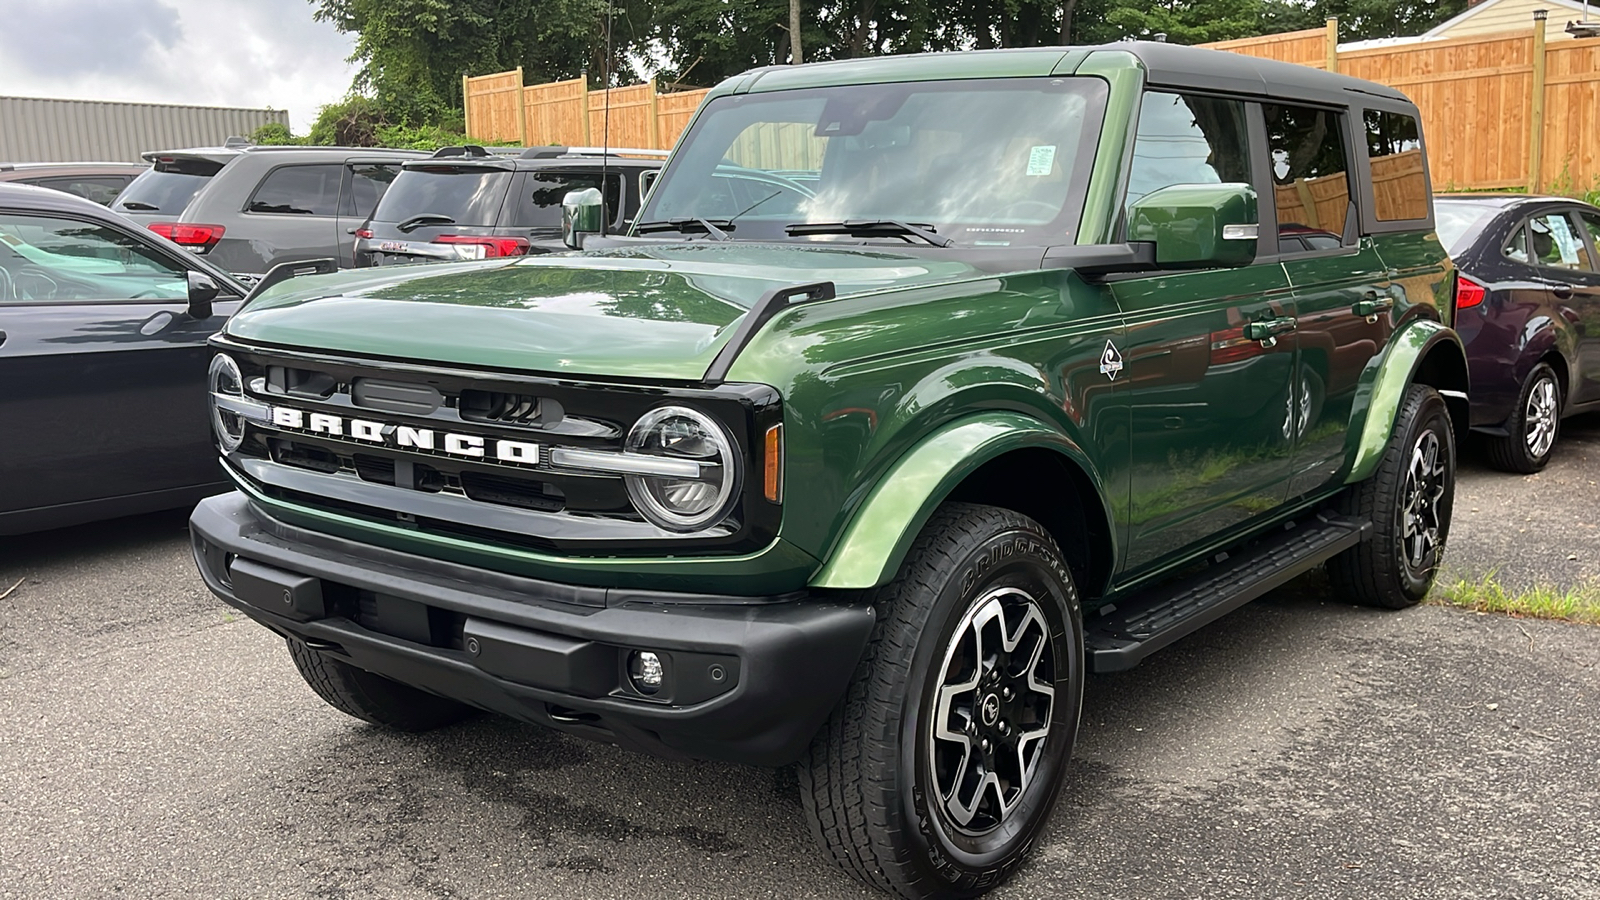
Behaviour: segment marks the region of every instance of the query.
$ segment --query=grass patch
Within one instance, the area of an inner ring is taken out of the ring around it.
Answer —
[[[1547,585],[1539,585],[1520,591],[1509,589],[1499,582],[1496,573],[1492,572],[1475,581],[1464,578],[1437,582],[1426,602],[1435,605],[1453,606],[1484,613],[1500,613],[1523,618],[1551,619],[1600,625],[1600,585],[1587,583],[1563,589]]]

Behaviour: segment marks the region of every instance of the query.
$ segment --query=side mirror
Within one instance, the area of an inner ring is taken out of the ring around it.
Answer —
[[[1136,200],[1130,209],[1127,238],[1131,242],[1149,242],[1155,245],[1155,262],[1158,268],[1182,269],[1188,268],[1237,267],[1252,264],[1256,255],[1258,229],[1257,196],[1251,185],[1240,183],[1174,185],[1158,189]]]
[[[193,319],[202,320],[210,318],[213,314],[213,302],[220,292],[220,286],[207,274],[192,270],[187,273],[187,312]]]
[[[585,235],[602,233],[604,217],[604,202],[601,192],[594,187],[566,193],[562,203],[562,231],[564,244],[571,249],[582,249]]]

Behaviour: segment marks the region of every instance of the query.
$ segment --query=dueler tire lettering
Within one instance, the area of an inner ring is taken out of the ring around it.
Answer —
[[[804,807],[813,835],[836,863],[861,881],[909,899],[973,897],[995,887],[1013,874],[1037,839],[1060,787],[1077,729],[1084,669],[1081,615],[1072,577],[1048,533],[1031,519],[1006,509],[949,502],[936,512],[915,543],[896,579],[870,595],[880,618],[844,699],[818,734],[799,769]]]
[[[1412,384],[1403,398],[1391,436],[1375,473],[1366,480],[1349,486],[1337,501],[1340,512],[1372,522],[1372,532],[1368,539],[1328,561],[1327,570],[1335,591],[1362,605],[1397,609],[1414,605],[1426,595],[1436,574],[1448,535],[1455,477],[1455,448],[1453,431],[1444,399],[1430,386]]]

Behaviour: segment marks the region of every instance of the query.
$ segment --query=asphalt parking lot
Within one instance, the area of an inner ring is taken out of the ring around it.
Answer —
[[[175,512],[8,540],[0,545],[0,591],[21,582],[0,605],[0,897],[633,898],[870,896],[820,860],[802,824],[794,772],[653,760],[528,726],[485,718],[421,737],[382,733],[329,710],[298,680],[281,642],[208,597],[191,569],[182,515]],[[1311,577],[1256,603],[1124,675],[1092,678],[1071,778],[1043,847],[1001,897],[1600,898],[1600,629],[1427,607],[1387,614],[1342,605]],[[1600,418],[1571,422],[1551,468],[1533,479],[1492,473],[1470,454],[1461,471],[1450,565],[1470,577],[1494,570],[1507,583],[1575,583],[1600,572]]]

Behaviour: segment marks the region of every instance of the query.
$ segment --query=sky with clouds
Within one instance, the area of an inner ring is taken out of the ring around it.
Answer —
[[[0,0],[0,95],[273,108],[288,110],[295,133],[305,133],[321,105],[339,99],[348,90],[355,68],[345,61],[351,52],[354,37],[338,33],[330,24],[314,21],[309,0]]]

